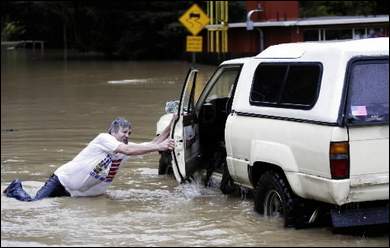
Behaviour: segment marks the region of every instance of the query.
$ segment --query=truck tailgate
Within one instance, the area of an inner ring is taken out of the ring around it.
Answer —
[[[350,158],[350,174],[351,178],[357,176],[359,177],[367,175],[366,184],[370,177],[374,182],[376,178],[369,175],[387,175],[388,179],[389,171],[389,128],[387,124],[386,126],[377,126],[355,127],[350,127],[349,130]]]

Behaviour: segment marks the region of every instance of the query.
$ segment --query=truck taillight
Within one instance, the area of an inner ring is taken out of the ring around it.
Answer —
[[[330,159],[330,167],[331,175],[332,179],[344,179],[349,178],[349,169],[350,165],[349,158],[349,143],[347,142],[331,142],[330,145],[329,155]]]

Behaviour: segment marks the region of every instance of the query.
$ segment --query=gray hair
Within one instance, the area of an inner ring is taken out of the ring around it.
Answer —
[[[120,127],[124,128],[128,128],[131,129],[131,125],[130,122],[125,119],[121,117],[117,117],[111,124],[107,131],[108,131],[109,134],[113,133],[117,133],[118,132]]]

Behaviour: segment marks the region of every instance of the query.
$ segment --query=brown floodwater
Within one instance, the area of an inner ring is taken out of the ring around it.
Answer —
[[[36,202],[21,202],[1,195],[1,246],[331,246],[352,246],[356,247],[389,246],[388,232],[334,233],[329,226],[324,226],[302,229],[284,228],[278,219],[268,219],[256,213],[253,208],[253,199],[244,196],[227,196],[222,194],[217,187],[206,187],[197,182],[179,185],[173,177],[158,174],[158,154],[132,157],[121,169],[106,194],[98,197],[74,198],[65,197],[44,199]],[[63,60],[62,53],[47,51],[43,54],[22,49],[2,50],[1,59],[1,191],[14,179],[19,177],[28,193],[34,194],[55,169],[71,159],[97,134],[104,131],[115,117],[122,116],[132,121],[133,130],[130,140],[134,142],[143,142],[154,138],[157,120],[164,113],[165,101],[177,99],[190,64],[182,61],[143,62],[129,61],[109,61],[83,58]],[[216,66],[197,65],[201,70],[201,80],[206,81]]]

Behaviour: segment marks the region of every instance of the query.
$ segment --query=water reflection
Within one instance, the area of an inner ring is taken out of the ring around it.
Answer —
[[[51,198],[36,202],[24,203],[1,196],[1,246],[202,246],[389,246],[388,235],[373,237],[345,235],[335,235],[326,227],[301,230],[285,229],[278,220],[264,218],[253,211],[253,200],[249,197],[225,196],[215,187],[205,187],[198,180],[191,184],[178,185],[173,178],[157,175],[158,154],[133,157],[121,168],[106,195],[98,197],[74,198]],[[73,158],[97,133],[104,132],[115,116],[123,116],[130,119],[134,127],[130,140],[141,142],[153,138],[157,120],[163,114],[166,100],[177,99],[190,64],[176,61],[156,62],[139,62],[92,60],[82,59],[63,62],[60,56],[45,51],[45,57],[38,57],[18,49],[10,53],[2,53],[1,94],[1,191],[15,178],[20,178],[28,193],[35,193],[51,173],[59,166]],[[216,67],[202,65],[199,77],[205,81]]]

